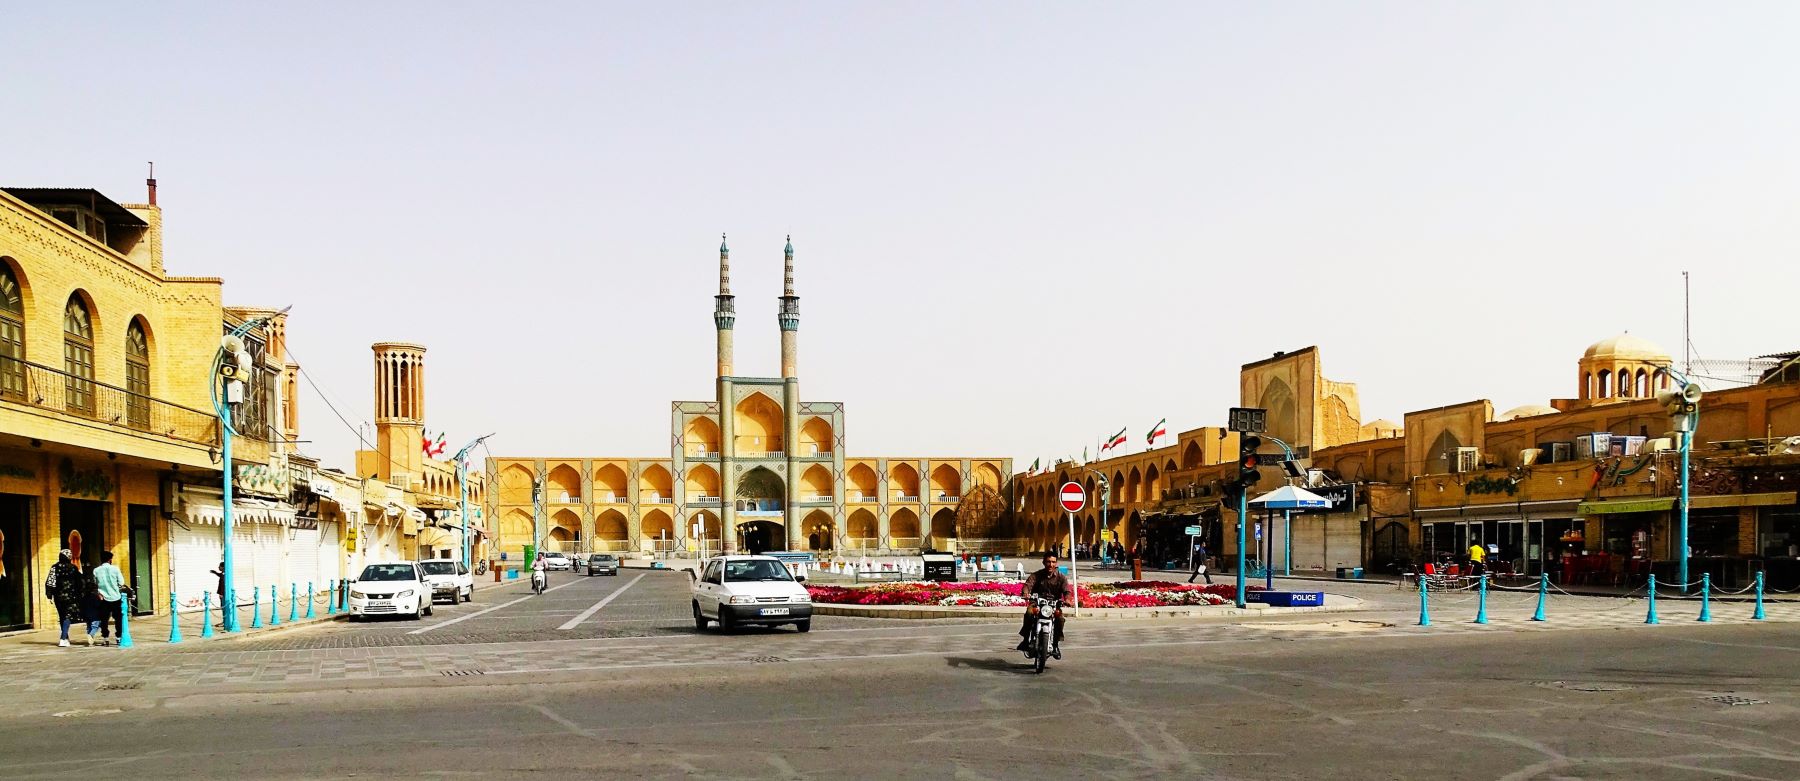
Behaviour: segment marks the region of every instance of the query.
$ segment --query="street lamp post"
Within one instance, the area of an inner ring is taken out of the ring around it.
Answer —
[[[233,362],[234,373],[242,373],[246,368],[253,377],[254,370],[240,344],[244,335],[290,310],[290,305],[269,316],[252,318],[232,329],[221,342],[210,370],[208,382],[221,430],[222,503],[221,518],[221,615],[223,629],[228,632],[238,632],[233,571],[234,561],[233,531],[234,475],[232,441],[235,434],[232,417],[230,385],[224,398],[219,396],[220,380],[224,373],[228,345],[238,344],[229,357]],[[234,376],[225,382],[244,382]]]
[[[1284,576],[1291,576],[1291,509],[1284,509],[1283,513],[1284,521]],[[1284,453],[1284,472],[1286,468],[1285,464],[1294,460],[1292,448],[1282,440],[1271,435],[1263,434],[1263,438],[1273,442],[1281,447]],[[1265,566],[1266,579],[1265,583],[1266,587],[1272,590],[1272,566]],[[1269,532],[1269,558],[1273,557],[1272,528]]]
[[[490,433],[476,438],[461,448],[455,455],[459,485],[459,511],[462,529],[462,567],[472,568],[471,540],[469,535],[467,497],[467,454],[475,447],[494,434]]]
[[[1086,471],[1096,476],[1102,505],[1102,513],[1100,524],[1103,528],[1108,522],[1110,515],[1110,484],[1104,474],[1093,469],[1084,467]],[[1070,556],[1072,562],[1075,558],[1075,542],[1074,531],[1071,529],[1070,548]],[[1123,544],[1121,539],[1121,549]]]
[[[1670,366],[1663,369],[1680,384],[1674,392],[1663,391],[1656,394],[1657,400],[1666,404],[1675,421],[1679,440],[1680,470],[1678,475],[1679,493],[1677,576],[1682,593],[1687,593],[1689,572],[1690,459],[1692,438],[1698,424],[1700,389],[1684,374]]]

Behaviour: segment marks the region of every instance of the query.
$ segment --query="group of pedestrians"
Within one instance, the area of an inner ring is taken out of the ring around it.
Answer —
[[[85,624],[87,645],[113,645],[115,626],[122,637],[124,600],[131,596],[131,589],[125,585],[121,570],[113,562],[112,551],[101,551],[101,563],[84,572],[69,549],[59,551],[59,561],[52,567],[45,583],[48,596],[54,602],[59,615],[61,632],[58,647],[70,647],[69,629],[73,624]]]

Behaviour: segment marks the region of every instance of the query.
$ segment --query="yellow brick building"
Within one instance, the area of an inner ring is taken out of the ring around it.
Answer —
[[[139,611],[165,610],[171,582],[171,517],[180,518],[186,485],[217,487],[222,477],[219,456],[220,434],[208,385],[221,334],[251,313],[223,308],[219,278],[169,276],[162,265],[162,216],[151,180],[148,203],[120,204],[89,188],[7,188],[0,192],[0,629],[55,625],[56,614],[41,585],[60,548],[71,548],[86,566],[97,563],[99,550],[109,550],[140,593]],[[283,317],[248,335],[258,365],[237,428],[236,456],[240,464],[265,470],[285,452],[281,430],[298,425],[292,409],[281,409],[279,378],[284,368]]]
[[[738,376],[732,363],[736,313],[729,277],[729,248],[722,242],[719,255],[720,289],[715,299],[716,385],[711,400],[673,402],[670,413],[671,450],[667,458],[502,456],[488,462],[494,478],[490,516],[496,519],[500,548],[515,559],[534,540],[547,549],[644,553],[734,550],[797,550],[846,554],[914,552],[922,548],[1014,551],[1020,543],[1005,526],[1010,459],[960,456],[852,457],[845,452],[845,404],[803,399],[797,367],[799,314],[791,241],[784,250],[784,294],[778,299],[781,377]]]

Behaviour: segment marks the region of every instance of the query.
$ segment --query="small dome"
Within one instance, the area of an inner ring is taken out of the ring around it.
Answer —
[[[1361,426],[1359,430],[1360,436],[1364,439],[1374,439],[1399,437],[1403,429],[1402,425],[1386,419],[1377,419]]]
[[[789,236],[783,253],[790,256],[795,252],[791,241],[791,236]]]
[[[1544,405],[1528,404],[1513,408],[1499,414],[1495,422],[1503,422],[1522,418],[1559,413],[1559,410]]]
[[[1584,359],[1626,359],[1633,360],[1658,359],[1667,360],[1670,355],[1658,345],[1625,332],[1613,337],[1599,341],[1588,347],[1584,354]]]
[[[721,254],[728,254],[728,247],[726,241],[726,236],[722,232],[721,237],[721,245],[719,249]]]

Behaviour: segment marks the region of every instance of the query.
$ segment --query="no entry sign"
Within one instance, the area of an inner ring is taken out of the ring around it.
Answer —
[[[1086,495],[1082,486],[1076,482],[1070,481],[1061,485],[1059,493],[1061,506],[1068,512],[1075,513],[1084,509],[1086,502]]]

